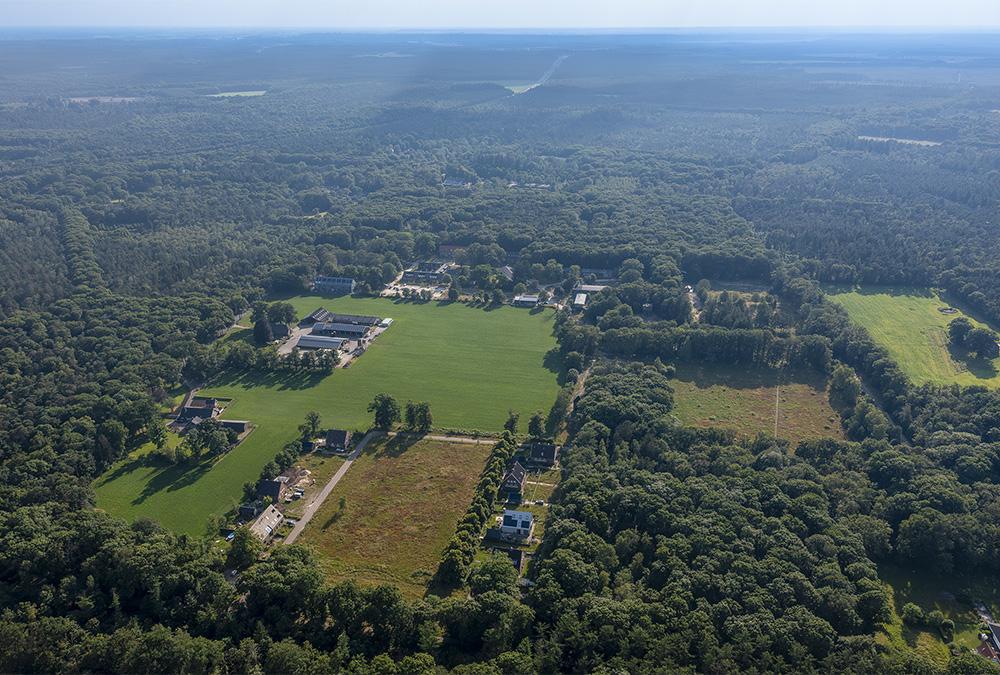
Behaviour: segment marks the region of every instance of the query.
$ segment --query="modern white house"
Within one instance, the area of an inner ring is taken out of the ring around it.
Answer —
[[[534,518],[532,513],[523,511],[508,510],[503,511],[500,529],[501,534],[526,539],[532,537],[534,526]]]

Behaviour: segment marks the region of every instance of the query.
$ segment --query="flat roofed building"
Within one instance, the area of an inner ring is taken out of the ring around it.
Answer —
[[[536,307],[540,299],[538,295],[529,295],[521,294],[514,297],[512,304],[517,307]]]
[[[366,336],[370,330],[370,326],[349,323],[325,322],[315,324],[312,329],[311,335],[321,335],[357,339]]]
[[[586,293],[577,293],[574,298],[573,306],[577,308],[581,308],[585,307],[587,302],[588,296]]]
[[[283,518],[281,512],[272,504],[265,509],[249,527],[252,534],[261,540],[266,542],[272,536],[274,532],[281,523]]]
[[[577,293],[595,293],[608,288],[608,285],[600,284],[578,284],[573,290]]]
[[[524,511],[517,511],[508,509],[503,512],[500,529],[501,533],[505,535],[525,539],[530,538],[533,532],[534,524],[534,517],[532,513]]]
[[[304,335],[300,337],[296,346],[302,349],[321,349],[342,350],[348,341],[347,339],[338,337],[333,337],[317,335]]]

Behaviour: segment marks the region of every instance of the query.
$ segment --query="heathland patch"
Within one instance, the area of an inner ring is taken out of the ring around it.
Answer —
[[[408,596],[418,597],[422,595],[459,520],[465,512],[493,443],[485,441],[477,444],[397,438],[372,441],[314,516],[298,541],[317,550],[323,569],[331,580],[353,579],[361,583],[388,583],[396,585]]]
[[[674,414],[683,424],[691,426],[729,428],[749,437],[761,432],[773,434],[777,427],[777,437],[789,439],[794,444],[803,439],[826,437],[843,438],[840,419],[830,405],[824,376],[812,371],[803,370],[750,368],[715,365],[680,364],[671,385],[674,389]]]

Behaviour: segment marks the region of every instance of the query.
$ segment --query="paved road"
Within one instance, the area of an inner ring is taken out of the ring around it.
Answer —
[[[309,504],[305,509],[302,516],[295,525],[290,533],[284,540],[283,544],[293,544],[316,512],[320,507],[336,485],[365,448],[368,442],[381,435],[381,432],[369,432],[357,445],[353,451],[348,455],[343,464],[320,492],[314,501]]]

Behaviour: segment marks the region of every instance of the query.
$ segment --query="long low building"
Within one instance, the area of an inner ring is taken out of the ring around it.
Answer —
[[[348,340],[344,338],[318,335],[304,335],[300,337],[296,346],[302,349],[325,349],[340,350],[344,349]]]
[[[315,324],[312,329],[311,335],[317,335],[330,336],[354,339],[358,339],[366,336],[370,330],[370,326],[350,323],[324,322]]]
[[[328,313],[327,318],[323,319],[323,322],[330,323],[350,324],[366,326],[373,326],[380,323],[382,317],[363,315]]]

